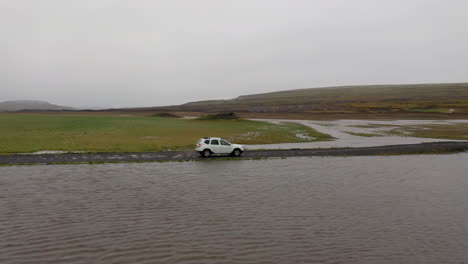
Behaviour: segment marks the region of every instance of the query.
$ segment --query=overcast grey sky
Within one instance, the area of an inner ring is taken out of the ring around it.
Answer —
[[[149,106],[177,104],[195,100],[229,98],[244,94],[334,85],[461,82],[468,82],[468,0],[165,0],[0,0],[0,101],[26,99],[45,100],[53,103],[78,107],[100,106],[104,107]]]

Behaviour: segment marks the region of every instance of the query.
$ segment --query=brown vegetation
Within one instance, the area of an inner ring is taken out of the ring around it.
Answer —
[[[323,88],[303,89],[242,96],[229,100],[217,100],[193,102],[175,106],[98,110],[85,110],[74,112],[57,112],[72,114],[126,115],[145,116],[163,112],[170,113],[181,116],[199,117],[204,115],[223,112],[234,112],[242,118],[273,118],[327,120],[340,119],[468,119],[468,83],[455,83],[453,84],[386,85],[362,86],[350,86]]]

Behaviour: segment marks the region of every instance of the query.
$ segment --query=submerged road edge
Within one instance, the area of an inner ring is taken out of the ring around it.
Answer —
[[[0,155],[0,166],[17,165],[56,164],[108,163],[125,162],[149,162],[182,161],[219,160],[225,160],[226,156],[213,157],[209,158],[201,158],[193,151],[165,151],[161,152],[123,153],[83,153],[61,154],[22,154]],[[436,142],[416,144],[379,146],[375,147],[345,148],[309,149],[266,150],[253,150],[245,152],[242,157],[229,159],[252,159],[273,158],[327,156],[365,156],[388,155],[429,154],[437,154],[452,153],[468,151],[468,142],[451,142]]]

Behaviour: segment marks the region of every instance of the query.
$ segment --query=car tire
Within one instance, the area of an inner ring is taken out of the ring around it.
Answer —
[[[242,152],[240,149],[234,149],[232,153],[233,156],[236,157],[237,157],[241,156]]]
[[[209,149],[205,149],[202,153],[202,157],[210,157],[211,155],[211,151]]]

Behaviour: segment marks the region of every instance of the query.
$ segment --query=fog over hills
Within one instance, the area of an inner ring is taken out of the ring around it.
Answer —
[[[8,101],[0,102],[0,111],[10,111],[33,110],[75,110],[75,109],[71,107],[63,106],[52,104],[48,102],[43,101],[27,100],[18,100],[14,101]]]

